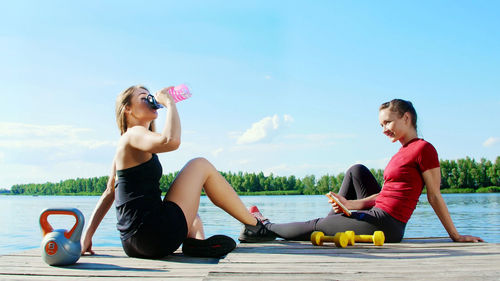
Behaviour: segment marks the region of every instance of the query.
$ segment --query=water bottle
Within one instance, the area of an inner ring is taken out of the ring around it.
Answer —
[[[169,89],[168,92],[176,103],[186,99],[190,98],[192,95],[188,87],[184,84],[181,84],[179,85]]]
[[[189,89],[185,84],[180,84],[182,85],[179,85],[169,89],[168,92],[172,97],[175,103],[187,99],[192,96],[192,95]],[[152,95],[148,93],[147,97],[143,98],[143,100],[150,108],[155,109],[159,109],[164,108],[162,107],[164,106],[157,102],[156,98]]]

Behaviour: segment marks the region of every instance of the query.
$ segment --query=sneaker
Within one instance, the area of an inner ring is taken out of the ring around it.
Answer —
[[[227,236],[223,235],[215,235],[203,240],[193,238],[189,238],[185,239],[183,243],[182,250],[185,255],[196,257],[207,257],[218,258],[223,256],[227,254],[233,250],[236,246],[236,242],[231,238]]]
[[[264,217],[260,211],[257,207],[258,206],[252,206],[249,208],[249,212],[258,220],[261,221],[263,225],[270,223],[269,219]]]
[[[257,220],[257,226],[248,225],[244,225],[240,234],[238,240],[244,243],[255,243],[271,241],[275,240],[277,236],[275,233],[267,229],[263,223],[259,220]]]

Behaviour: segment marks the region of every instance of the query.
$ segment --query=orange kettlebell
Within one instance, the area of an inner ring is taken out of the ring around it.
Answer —
[[[47,209],[43,210],[40,216],[40,224],[43,237],[41,245],[42,257],[45,262],[50,265],[68,265],[76,263],[80,257],[81,253],[81,247],[80,240],[84,224],[84,216],[77,208],[61,208],[59,209]],[[76,221],[73,227],[68,231],[64,229],[60,229],[54,230],[47,219],[49,215],[71,215],[75,217]]]

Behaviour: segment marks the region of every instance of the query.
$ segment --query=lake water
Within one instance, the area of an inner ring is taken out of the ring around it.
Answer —
[[[0,196],[0,255],[39,247],[42,238],[39,223],[39,216],[41,211],[46,208],[63,207],[75,207],[82,211],[86,219],[89,219],[95,205],[99,198],[98,196]],[[458,231],[462,234],[468,234],[482,237],[486,242],[500,243],[500,194],[443,194]],[[257,205],[263,214],[275,222],[283,222],[302,221],[325,216],[329,212],[330,208],[326,198],[321,195],[310,196],[300,195],[298,196],[245,196],[241,197],[246,206]],[[406,228],[405,237],[441,237],[447,234],[428,202],[424,194]],[[213,205],[207,197],[202,197],[199,212],[204,222],[206,235],[225,234],[237,239],[241,227],[240,223]],[[116,221],[114,207],[112,207],[102,222],[93,239],[94,246],[121,246],[119,235],[115,225]],[[72,227],[75,219],[71,216],[49,215],[49,221],[54,228],[68,229]]]

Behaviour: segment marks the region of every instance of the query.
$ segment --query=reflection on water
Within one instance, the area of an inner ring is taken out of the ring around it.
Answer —
[[[444,197],[456,227],[459,233],[479,236],[489,242],[494,242],[499,243],[500,225],[500,194],[445,194]],[[407,227],[405,237],[430,236],[447,236],[447,233],[439,222],[425,195],[423,195]]]
[[[4,254],[39,247],[41,240],[41,234],[38,221],[40,213],[43,209],[50,207],[75,207],[81,210],[88,220],[99,197],[71,196],[0,196],[0,254]],[[460,233],[480,236],[489,242],[500,243],[500,194],[443,194],[455,224]],[[324,195],[316,196],[245,196],[241,197],[246,206],[257,205],[263,214],[275,222],[282,222],[303,221],[324,216],[331,210]],[[440,223],[424,195],[423,195],[407,227],[405,237],[416,237],[447,236],[446,232]],[[205,231],[207,236],[220,233],[225,234],[237,239],[242,225],[230,216],[213,205],[207,197],[202,197],[199,212],[205,224]],[[121,246],[118,232],[115,227],[116,221],[114,206],[101,223],[93,241],[95,246]],[[49,216],[49,221],[54,227],[67,229],[72,227],[74,219],[68,216]]]

